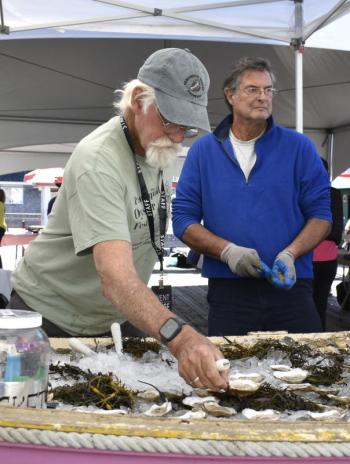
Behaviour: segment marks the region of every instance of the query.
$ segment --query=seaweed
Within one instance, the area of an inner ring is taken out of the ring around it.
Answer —
[[[185,397],[184,393],[182,395],[174,393],[168,392],[164,392],[154,385],[148,382],[138,380],[138,382],[148,385],[152,387],[157,391],[158,391],[159,395],[160,402],[162,403],[166,401],[172,402],[173,406],[176,405],[175,409],[175,411],[177,407],[183,407],[182,401]]]
[[[61,376],[65,380],[71,379],[76,380],[80,380],[81,378],[88,379],[94,375],[89,371],[85,371],[76,366],[65,363],[63,365],[58,362],[57,364],[50,364],[49,369],[49,374],[57,374]]]
[[[134,402],[134,398],[135,392],[128,388],[111,374],[105,375],[100,373],[96,375],[88,374],[88,380],[84,382],[80,382],[70,386],[67,385],[55,388],[50,391],[54,400],[58,400],[71,405],[82,406],[94,405],[99,408],[109,410],[118,409],[122,406],[132,409]]]
[[[257,410],[273,409],[282,412],[286,410],[291,410],[295,411],[300,410],[319,411],[323,411],[323,406],[301,397],[290,391],[277,389],[267,384],[261,387],[258,391],[248,396],[240,396],[232,392],[219,393],[215,394],[220,398],[222,406],[234,407],[239,412],[246,408],[251,408]]]
[[[273,350],[277,350],[286,353],[288,356],[293,368],[300,368],[307,369],[310,373],[307,379],[308,382],[316,385],[330,385],[341,381],[341,375],[343,370],[344,354],[332,353],[327,354],[327,359],[320,351],[305,344],[301,344],[293,340],[289,336],[279,340],[274,340],[268,339],[259,341],[251,347],[244,347],[237,343],[232,343],[228,345],[224,345],[221,349],[225,357],[232,360],[246,358],[254,356],[261,360]],[[320,358],[320,362],[313,365],[309,363],[309,359]],[[320,365],[326,358],[328,361],[328,365]]]
[[[337,354],[327,356],[328,365],[324,366],[320,365],[326,358],[321,358],[319,362],[313,365],[305,365],[305,367],[310,373],[307,378],[307,381],[312,384],[320,385],[331,385],[342,381],[343,364],[344,360],[344,356]]]
[[[260,360],[264,358],[272,349],[281,351],[285,353],[289,354],[293,367],[298,367],[306,361],[304,360],[314,352],[305,344],[302,345],[294,341],[290,337],[286,337],[281,340],[273,340],[269,339],[257,341],[253,346],[245,347],[236,342],[220,347],[221,350],[226,358],[232,360],[255,356]]]
[[[130,354],[134,357],[138,359],[142,357],[147,351],[152,351],[158,354],[162,346],[156,341],[138,337],[130,337],[123,340],[123,352]]]

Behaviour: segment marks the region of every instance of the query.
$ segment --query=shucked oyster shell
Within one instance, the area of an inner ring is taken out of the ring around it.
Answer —
[[[264,380],[264,376],[262,374],[258,373],[245,373],[235,372],[237,373],[232,373],[229,377],[230,380],[243,379],[248,379],[258,383],[258,382],[262,382]]]
[[[280,416],[280,412],[270,409],[263,410],[261,411],[257,411],[253,409],[247,408],[246,408],[242,410],[242,414],[244,418],[251,420],[278,420]]]
[[[313,385],[312,385],[308,383],[285,383],[279,385],[279,389],[290,391],[312,391],[316,392],[316,390]]]
[[[236,373],[229,376],[229,389],[239,394],[249,394],[255,392],[259,389],[263,382],[265,378],[260,374],[256,373],[246,374],[240,373]]]
[[[155,404],[151,406],[151,408],[144,412],[144,415],[150,416],[161,417],[165,415],[171,411],[172,409],[172,403],[167,401],[160,405]]]
[[[229,417],[233,415],[237,414],[237,412],[234,408],[226,407],[219,405],[217,402],[211,401],[207,402],[206,402],[202,405],[202,409],[209,414],[216,417]]]
[[[327,394],[328,398],[334,400],[338,402],[338,403],[345,404],[349,405],[350,403],[350,396],[339,395]]]
[[[272,370],[283,371],[290,371],[292,368],[290,366],[283,364],[273,364],[275,365],[271,365],[270,367]]]
[[[147,389],[149,390],[145,390],[138,393],[137,396],[139,398],[147,400],[153,400],[159,399],[160,395],[158,391],[154,389]]]
[[[277,371],[273,372],[273,376],[278,379],[289,383],[301,383],[306,379],[309,374],[309,372],[303,369],[297,368],[286,371]]]
[[[207,415],[207,414],[204,410],[200,409],[195,411],[193,410],[187,411],[187,412],[180,416],[177,416],[177,419],[204,419]]]
[[[200,405],[206,402],[217,402],[218,400],[213,396],[200,397],[198,396],[190,396],[183,399],[182,402],[184,405],[192,407],[198,405]]]
[[[322,412],[309,412],[309,416],[314,420],[320,421],[323,420],[337,420],[342,418],[346,413],[347,412],[336,410],[338,409],[332,409]]]
[[[201,388],[194,388],[193,391],[192,396],[204,397],[208,396],[213,392],[207,389]]]

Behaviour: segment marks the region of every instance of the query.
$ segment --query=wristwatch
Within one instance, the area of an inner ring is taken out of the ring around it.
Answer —
[[[187,324],[187,323],[177,317],[171,317],[160,327],[159,332],[160,338],[162,342],[162,343],[166,344],[172,341],[181,331],[183,326]]]

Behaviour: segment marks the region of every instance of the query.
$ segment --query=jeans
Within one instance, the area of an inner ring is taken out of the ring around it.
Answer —
[[[291,333],[309,333],[322,331],[321,321],[313,299],[312,279],[299,279],[290,290],[277,289],[264,279],[222,279],[210,278],[208,284],[208,293],[207,298],[209,305],[208,336],[237,335],[245,335],[250,331],[272,331],[285,330]]]

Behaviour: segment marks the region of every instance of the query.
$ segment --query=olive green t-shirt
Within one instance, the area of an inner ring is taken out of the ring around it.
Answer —
[[[128,240],[132,245],[134,265],[141,280],[147,284],[157,258],[151,243],[148,222],[143,207],[133,154],[127,142],[121,126],[119,117],[114,117],[87,136],[76,147],[65,168],[63,182],[48,220],[47,226],[28,247],[22,260],[18,265],[13,275],[13,286],[28,306],[40,312],[44,317],[72,335],[82,335],[101,334],[108,331],[112,322],[121,321],[125,319],[117,310],[102,294],[100,280],[93,261],[92,248],[97,243],[112,240]],[[158,210],[160,191],[160,177],[158,169],[150,167],[142,156],[136,156],[146,183],[152,204],[157,245],[159,246],[159,221]],[[168,179],[164,180],[168,200],[170,192]]]

